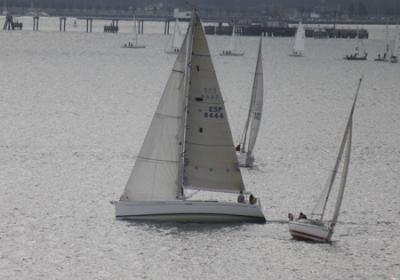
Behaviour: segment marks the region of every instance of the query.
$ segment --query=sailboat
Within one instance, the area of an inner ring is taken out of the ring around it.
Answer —
[[[179,22],[177,18],[176,20],[173,33],[169,40],[168,41],[167,48],[166,46],[165,52],[169,54],[175,54],[179,53],[181,44],[181,34],[179,26]]]
[[[311,214],[314,218],[309,218],[301,212],[298,218],[294,219],[293,215],[289,213],[289,231],[293,238],[303,240],[321,242],[330,242],[336,223],[337,223],[344,194],[349,167],[351,150],[353,116],[359,91],[362,83],[362,77],[359,82],[357,90],[346,126],[345,131],[334,167],[328,180],[328,182],[321,195]],[[332,220],[325,220],[327,204],[332,192],[333,185],[337,176],[338,170],[344,154],[342,175],[334,209]]]
[[[184,40],[136,161],[124,191],[119,201],[114,202],[117,219],[183,222],[252,222],[265,223],[265,218],[261,209],[260,201],[246,191],[234,148],[232,136],[223,99],[217,79],[203,27],[199,17],[194,11]],[[233,201],[204,200],[191,200],[187,193],[191,190],[230,193],[235,196]]]
[[[343,58],[347,60],[351,60],[360,61],[367,60],[368,54],[365,49],[364,44],[362,40],[359,35],[359,30],[357,30],[357,34],[356,45],[354,52],[354,53],[346,55],[346,56]]]
[[[262,54],[262,36],[260,38],[257,61],[254,77],[253,85],[250,102],[249,110],[248,115],[239,145],[235,147],[238,153],[238,158],[240,166],[245,167],[252,167],[254,162],[253,150],[255,145],[260,126],[262,114],[263,106],[263,77]]]
[[[230,41],[230,43],[227,49],[222,51],[220,54],[222,56],[242,56],[244,55],[244,51],[240,50],[238,44],[239,46],[238,40],[236,34],[236,27],[237,26],[233,25],[232,33]]]
[[[144,48],[146,47],[145,44],[144,44],[139,41],[139,37],[137,29],[136,20],[134,17],[133,22],[133,39],[132,43],[130,40],[129,42],[124,44],[123,47],[124,48],[130,48],[135,49],[140,48]]]
[[[396,26],[395,38],[391,48],[390,62],[393,63],[398,63],[400,54],[400,33],[399,26]]]
[[[386,26],[385,37],[385,41],[383,54],[380,54],[380,52],[375,60],[376,61],[382,62],[386,62],[388,61],[389,49],[390,51],[389,28],[387,24]]]
[[[302,23],[300,21],[296,32],[291,54],[288,55],[291,56],[300,57],[304,56],[305,46],[305,31]]]

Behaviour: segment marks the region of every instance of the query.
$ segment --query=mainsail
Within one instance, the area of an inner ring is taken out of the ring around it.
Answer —
[[[261,36],[259,45],[257,62],[255,72],[253,85],[248,115],[240,144],[242,154],[243,153],[247,153],[246,157],[251,158],[252,154],[256,141],[260,126],[262,114],[263,106],[263,77],[262,54],[262,38]],[[248,145],[246,148],[247,137],[248,135]]]
[[[183,47],[177,58],[174,66],[169,78],[146,136],[123,194],[120,200],[137,201],[172,200],[176,199],[178,188],[178,183],[177,181],[181,149],[181,139],[184,91],[184,79],[186,51]]]
[[[341,160],[345,151],[345,156],[343,166],[342,176],[339,188],[335,207],[333,217],[331,221],[331,228],[335,225],[338,217],[342,201],[347,178],[350,160],[351,145],[352,137],[352,124],[355,107],[361,85],[362,81],[362,77],[359,81],[357,90],[350,113],[346,126],[344,135],[340,146],[339,151],[334,167],[328,180],[328,182],[321,195],[311,214],[317,216],[322,221],[324,217],[327,205],[332,189],[334,183],[336,178]]]
[[[302,23],[300,21],[296,32],[295,39],[293,47],[293,53],[300,54],[301,54],[304,52],[305,48],[305,31]]]
[[[394,57],[399,57],[400,55],[400,33],[399,26],[396,26],[395,37],[393,41],[393,43],[391,49],[391,56]]]
[[[214,191],[233,192],[242,191],[244,187],[236,155],[234,149],[232,136],[228,121],[223,99],[221,93],[211,58],[204,31],[198,15],[195,15],[193,26],[193,36],[192,49],[188,51],[191,54],[188,97],[185,147],[184,152],[184,184],[185,188],[189,188]]]
[[[180,48],[182,39],[181,38],[181,34],[179,26],[179,22],[178,19],[176,19],[172,36],[171,36],[167,46],[166,51],[167,52],[171,53],[172,52],[178,52]]]

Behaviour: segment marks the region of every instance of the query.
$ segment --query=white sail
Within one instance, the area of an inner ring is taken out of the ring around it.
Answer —
[[[182,42],[181,34],[179,26],[179,22],[177,18],[174,26],[174,30],[173,33],[168,42],[167,47],[165,51],[168,53],[175,53],[179,52],[180,47]]]
[[[299,22],[295,37],[295,40],[293,46],[293,53],[296,54],[303,54],[303,53],[305,50],[305,31],[302,23],[300,22]]]
[[[193,34],[192,51],[188,97],[188,104],[186,130],[184,174],[184,184],[185,188],[190,188],[214,191],[233,192],[237,192],[244,189],[242,178],[234,149],[233,141],[223,100],[210,54],[205,35],[198,15],[195,15],[193,26]]]
[[[393,45],[391,49],[391,56],[394,57],[399,57],[400,55],[400,31],[399,26],[396,26],[395,37],[393,41]]]
[[[262,54],[262,38],[261,36],[259,45],[257,61],[254,77],[254,79],[251,97],[248,116],[242,136],[242,139],[240,144],[242,153],[247,153],[246,155],[247,159],[252,157],[252,152],[254,148],[259,130],[261,121],[263,106],[263,96],[264,92],[263,87],[263,77]],[[248,145],[246,148],[247,136],[248,134]]]
[[[172,200],[176,199],[178,191],[178,173],[181,150],[181,139],[184,91],[184,84],[185,61],[186,52],[183,48],[179,54],[169,78],[146,136],[123,194],[120,200],[127,201],[145,201]]]
[[[352,136],[352,115],[350,119],[349,118],[349,123],[346,138],[346,150],[343,168],[342,176],[338,193],[335,206],[333,217],[331,223],[330,228],[333,229],[337,222],[341,207],[343,199],[344,191],[346,184],[347,177],[349,168],[351,150]]]
[[[233,52],[236,52],[237,51],[236,34],[236,27],[237,26],[233,25],[231,39],[230,38],[230,43],[228,49],[229,50]]]
[[[145,44],[141,42],[140,43],[137,27],[136,20],[134,17],[133,22],[133,42],[131,47],[136,48],[144,48],[145,46]]]

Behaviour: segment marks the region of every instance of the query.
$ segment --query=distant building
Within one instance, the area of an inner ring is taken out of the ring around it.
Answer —
[[[177,19],[190,19],[191,17],[191,11],[181,11],[177,8],[175,8],[173,14],[173,16]]]

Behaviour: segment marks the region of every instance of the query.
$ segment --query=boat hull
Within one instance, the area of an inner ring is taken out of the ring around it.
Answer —
[[[240,168],[241,167],[248,168],[252,168],[254,163],[254,157],[250,155],[248,158],[247,153],[237,153],[237,156]]]
[[[220,56],[244,56],[244,52],[230,52],[226,53],[222,52],[221,54],[220,52]]]
[[[319,242],[330,242],[333,231],[323,224],[313,224],[311,220],[303,220],[289,221],[289,231],[293,238],[300,240]]]
[[[242,203],[223,202],[215,201],[205,201],[177,200],[175,201],[156,201],[142,202],[120,201],[114,202],[116,213],[116,219],[129,220],[167,222],[182,222],[205,223],[217,223],[240,222],[263,223],[267,222],[262,212],[260,204],[254,204],[254,205]]]

